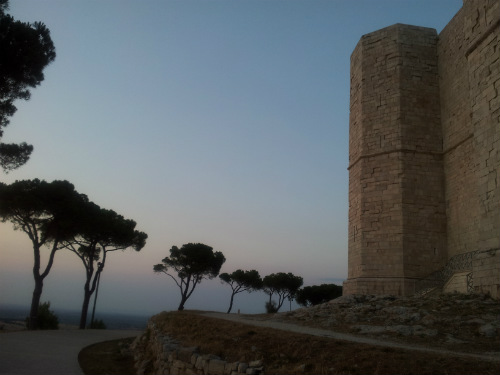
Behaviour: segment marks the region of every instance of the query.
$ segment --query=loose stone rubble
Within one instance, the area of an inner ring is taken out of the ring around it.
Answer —
[[[398,339],[402,341],[428,343],[439,346],[460,345],[467,345],[468,347],[496,351],[500,349],[500,302],[483,295],[453,293],[428,296],[397,297],[386,295],[354,295],[344,296],[323,304],[274,315],[273,320],[298,323],[305,325],[386,339]]]

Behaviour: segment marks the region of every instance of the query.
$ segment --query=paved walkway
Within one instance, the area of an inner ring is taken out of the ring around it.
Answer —
[[[59,375],[82,375],[83,373],[78,363],[78,353],[85,347],[92,344],[105,341],[136,336],[142,333],[141,331],[121,330],[54,330],[52,331],[24,331],[4,333],[0,334],[0,374],[5,375],[15,374],[34,375],[44,374]]]
[[[330,338],[339,340],[386,347],[415,351],[427,352],[429,353],[472,358],[496,362],[500,362],[500,358],[499,353],[482,354],[459,352],[443,349],[407,344],[391,341],[352,335],[328,330],[315,328],[269,320],[262,320],[250,318],[244,315],[219,313],[217,312],[211,312],[209,313],[202,313],[202,315],[215,318],[228,320],[251,325],[276,329],[298,333]]]

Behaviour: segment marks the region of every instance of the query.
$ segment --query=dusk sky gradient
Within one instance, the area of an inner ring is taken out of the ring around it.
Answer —
[[[28,164],[0,178],[5,184],[24,179],[67,180],[92,201],[136,221],[138,229],[149,235],[146,247],[139,253],[129,250],[110,254],[103,272],[97,310],[117,312],[152,314],[177,308],[180,298],[177,286],[165,275],[153,274],[153,265],[161,262],[172,246],[200,241],[223,253],[227,260],[220,272],[256,269],[263,276],[276,272],[291,272],[304,278],[304,284],[341,283],[347,276],[348,154],[350,56],[362,35],[399,22],[434,28],[439,32],[462,6],[462,0],[371,0],[295,1],[291,0],[249,1],[141,1],[11,0],[9,13],[21,21],[42,21],[50,29],[58,57],[45,71],[45,79],[28,101],[16,101],[17,111],[4,133],[3,142],[27,142],[35,147]],[[0,224],[0,303],[29,306],[34,284],[31,270],[33,262],[32,245],[25,233],[13,230],[11,223]],[[54,266],[45,283],[41,301],[51,301],[52,309],[79,309],[83,299],[84,268],[77,256],[64,249],[57,253]],[[200,283],[185,308],[225,311],[229,303],[230,288],[217,279]],[[248,313],[264,312],[265,294],[259,293],[237,295],[233,309]]]

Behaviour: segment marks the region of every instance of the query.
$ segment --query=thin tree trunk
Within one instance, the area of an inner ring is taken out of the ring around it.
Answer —
[[[88,309],[90,301],[91,295],[90,291],[88,289],[88,284],[86,284],[85,288],[84,297],[81,314],[79,329],[85,329],[87,320]]]
[[[278,306],[277,311],[279,311],[282,306],[284,302],[284,296],[281,296],[279,293],[278,296]]]
[[[191,291],[189,291],[189,288],[191,284],[191,275],[187,275],[187,279],[184,283],[184,291],[181,286],[181,301],[178,308],[178,312],[184,310],[184,305],[187,300],[193,291],[195,286],[196,286],[196,280],[193,281],[193,285]]]
[[[35,287],[33,292],[28,327],[31,330],[35,330],[39,328],[38,321],[38,313],[41,296],[43,288],[43,278],[39,277],[35,277]]]
[[[94,323],[96,304],[100,280],[100,271],[97,276],[97,285],[95,291],[95,295],[93,307],[91,318],[91,327],[92,327]]]
[[[32,238],[33,244],[34,258],[33,271],[33,275],[35,283],[35,287],[33,292],[28,327],[30,330],[34,330],[38,329],[38,313],[40,300],[43,289],[43,278],[40,274],[40,246],[38,242],[38,237]]]
[[[178,311],[180,311],[184,310],[184,305],[187,299],[183,294],[181,300],[179,307],[178,306]]]
[[[55,252],[57,251],[58,242],[57,240],[53,243],[51,251],[47,265],[43,273],[40,275],[40,249],[41,245],[38,241],[38,236],[34,237],[30,236],[33,242],[34,258],[33,274],[35,283],[35,287],[33,292],[28,325],[28,329],[35,330],[39,328],[38,313],[41,296],[43,289],[43,283],[44,279],[49,273],[54,261]]]
[[[85,329],[86,327],[88,311],[89,306],[91,297],[94,292],[96,288],[97,281],[104,266],[106,254],[103,250],[103,257],[102,262],[94,274],[94,268],[93,266],[95,250],[93,248],[91,253],[89,253],[89,258],[87,264],[82,256],[81,258],[86,268],[86,281],[84,287],[84,298],[82,306],[79,329]]]
[[[95,292],[96,288],[97,281],[99,278],[103,268],[103,266],[98,268],[98,269],[94,275],[93,280],[92,279],[93,268],[89,271],[88,275],[90,276],[85,284],[84,289],[84,300],[82,305],[82,309],[80,323],[80,329],[85,329],[90,301],[92,294]],[[89,286],[92,281],[92,287]]]
[[[227,313],[228,315],[231,311],[233,305],[233,301],[235,293],[232,293],[230,301],[229,309],[228,309]]]

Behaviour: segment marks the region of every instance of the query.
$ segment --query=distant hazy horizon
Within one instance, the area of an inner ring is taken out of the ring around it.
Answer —
[[[130,314],[96,311],[95,319],[103,321],[107,329],[143,329],[146,327],[147,321],[151,316],[150,315]],[[15,322],[24,322],[29,313],[30,307],[26,306],[6,305],[0,304],[0,322],[8,323]],[[51,310],[58,317],[60,328],[70,326],[76,329],[79,325],[80,315],[80,311],[62,309],[54,310],[51,306]],[[90,314],[89,316],[87,324],[90,324]]]

